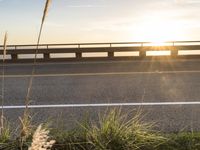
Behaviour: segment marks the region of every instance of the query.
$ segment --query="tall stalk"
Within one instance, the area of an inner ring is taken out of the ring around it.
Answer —
[[[7,31],[4,36],[4,40],[3,51],[3,58],[2,73],[2,80],[1,95],[1,119],[0,124],[1,122],[0,127],[0,133],[1,135],[4,127],[4,90],[5,86],[4,88],[5,76],[5,59],[6,55],[7,43]]]
[[[30,95],[33,82],[34,75],[35,73],[36,66],[37,62],[36,64],[37,57],[39,46],[40,41],[43,27],[45,21],[45,17],[46,18],[50,3],[51,3],[51,0],[46,0],[45,9],[44,7],[43,16],[41,22],[40,28],[38,36],[36,49],[34,59],[32,71],[31,76],[29,81],[29,85],[27,91],[27,93],[25,101],[26,109],[25,108],[25,112],[26,114],[28,110],[28,106],[30,101]]]
[[[27,138],[30,134],[31,130],[31,119],[29,113],[28,106],[30,102],[30,97],[33,81],[34,76],[36,68],[37,62],[37,57],[40,41],[43,27],[48,10],[51,0],[46,0],[46,3],[44,8],[43,15],[42,19],[38,36],[36,49],[34,58],[32,70],[31,75],[28,86],[27,93],[25,100],[25,107],[26,105],[24,112],[23,118],[20,118],[20,119],[22,126],[20,137],[20,148],[21,150],[23,149],[23,145]]]

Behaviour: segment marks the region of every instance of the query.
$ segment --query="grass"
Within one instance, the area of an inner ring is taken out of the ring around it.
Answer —
[[[165,143],[159,146],[159,150],[161,149],[168,150],[200,150],[200,132],[194,132],[196,133],[188,132],[179,132],[181,133],[171,134],[167,134],[165,135],[169,140]]]
[[[153,130],[153,126],[154,127],[152,123],[145,123],[141,121],[141,115],[139,114],[132,116],[128,114],[124,114],[118,109],[113,109],[99,117],[99,121],[98,122],[90,120],[79,125],[78,129],[72,130],[71,132],[65,131],[67,132],[59,131],[53,132],[56,140],[57,141],[55,145],[55,150],[67,149],[72,149],[101,150],[132,150],[139,149],[137,150],[143,149],[147,150],[154,149],[167,140],[166,138],[156,131]]]
[[[128,115],[122,115],[121,110],[114,110],[116,109],[112,110],[108,113],[104,114],[104,116],[99,119],[99,123],[95,123],[85,127],[87,131],[87,139],[90,144],[96,149],[102,149],[100,150],[111,149],[120,150],[135,149],[139,149],[147,146],[148,147],[152,147],[152,148],[161,142],[165,139],[157,133],[152,131],[153,124],[149,123],[142,123],[140,120],[140,115],[137,114],[137,115],[129,119],[127,119]]]
[[[87,122],[82,123],[78,123],[77,126],[72,129],[68,130],[67,128],[50,128],[41,124],[36,130],[33,126],[31,131],[35,130],[21,146],[18,138],[12,138],[10,129],[7,131],[6,136],[0,135],[0,150],[38,150],[32,148],[43,145],[45,147],[51,147],[51,150],[200,150],[200,132],[196,132],[194,133],[190,132],[170,133],[172,134],[161,133],[152,129],[156,126],[151,123],[144,122],[140,119],[144,116],[142,114],[130,115],[132,114],[122,113],[120,109],[112,109],[99,117],[99,121],[95,121],[89,118]],[[55,140],[57,142],[54,144]]]
[[[0,139],[0,143],[4,143],[10,140],[11,136],[11,131],[9,122],[6,120],[5,121],[5,117],[3,121],[4,123],[4,127],[1,131]]]

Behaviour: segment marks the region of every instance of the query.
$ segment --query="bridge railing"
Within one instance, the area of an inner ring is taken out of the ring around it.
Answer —
[[[37,59],[41,61],[58,60],[81,60],[86,59],[82,54],[86,56],[94,52],[93,60],[101,57],[97,54],[104,53],[108,54],[103,56],[105,57],[100,59],[109,59],[130,58],[134,57],[135,58],[143,58],[148,57],[147,52],[150,51],[170,51],[170,57],[182,57],[187,55],[180,55],[180,51],[189,51],[187,56],[194,57],[199,57],[199,54],[193,52],[196,51],[200,51],[200,41],[169,41],[161,43],[154,42],[126,42],[104,43],[80,43],[58,44],[48,44],[32,45],[34,44],[26,45],[7,45],[7,60],[13,61],[26,60],[30,60],[35,57],[29,58],[27,57],[19,58],[20,55],[33,55],[36,53],[41,56]],[[71,54],[75,56],[69,58],[65,57],[61,58],[56,58],[52,56],[58,54],[65,56],[65,54]],[[0,45],[0,55],[3,56],[3,45]],[[125,53],[135,53],[135,55],[124,56]],[[121,55],[116,56],[115,53],[121,53]],[[87,56],[87,59],[92,59],[91,57],[89,58]]]

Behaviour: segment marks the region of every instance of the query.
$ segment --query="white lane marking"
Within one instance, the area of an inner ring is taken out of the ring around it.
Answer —
[[[59,74],[36,74],[32,76],[36,77],[54,77],[71,76],[96,76],[113,75],[129,75],[146,74],[169,74],[186,73],[200,73],[200,70],[191,70],[187,71],[155,71],[151,72],[153,71],[145,72],[110,72],[94,73],[75,73]],[[31,75],[30,75],[24,74],[26,75],[5,75],[4,77],[8,78],[25,77],[31,77]],[[1,78],[3,76],[1,75],[0,75]]]
[[[200,101],[196,101],[198,102],[160,102],[144,103],[107,103],[91,104],[65,104],[49,105],[29,105],[28,108],[67,108],[84,107],[104,107],[121,106],[163,106],[180,105],[200,105]],[[3,109],[23,109],[27,106],[21,105],[17,106],[3,106]]]

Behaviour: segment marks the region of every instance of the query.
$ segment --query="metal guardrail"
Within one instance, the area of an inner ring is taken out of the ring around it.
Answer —
[[[116,52],[138,52],[138,56],[126,56],[126,58],[133,58],[131,57],[140,58],[144,58],[147,56],[146,53],[148,51],[169,51],[171,52],[170,57],[174,58],[175,57],[184,57],[181,55],[179,55],[179,51],[184,51],[196,50],[200,50],[200,41],[169,41],[167,42],[162,43],[142,42],[126,42],[104,43],[80,43],[58,44],[42,44],[38,45],[38,49],[37,50],[37,45],[29,44],[31,45],[7,45],[7,55],[12,57],[7,61],[14,61],[12,62],[23,60],[28,60],[28,58],[25,58],[21,59],[17,56],[27,54],[35,54],[36,52],[43,55],[43,58],[37,58],[38,60],[43,61],[64,60],[82,60],[87,59],[82,56],[83,53],[99,53],[103,52],[108,54],[107,55],[106,57],[100,59],[106,59],[110,60],[114,59],[125,58],[123,55],[119,57],[114,56]],[[65,54],[70,53],[75,54],[74,58],[53,58],[52,59],[51,54],[58,54],[60,53]],[[4,46],[0,45],[0,55],[4,54],[3,53],[3,47]],[[89,59],[95,59],[100,58],[97,56],[92,57],[94,58],[86,58]],[[196,54],[193,54],[188,56],[192,57],[190,56],[196,56]],[[29,60],[31,60],[30,57]]]

